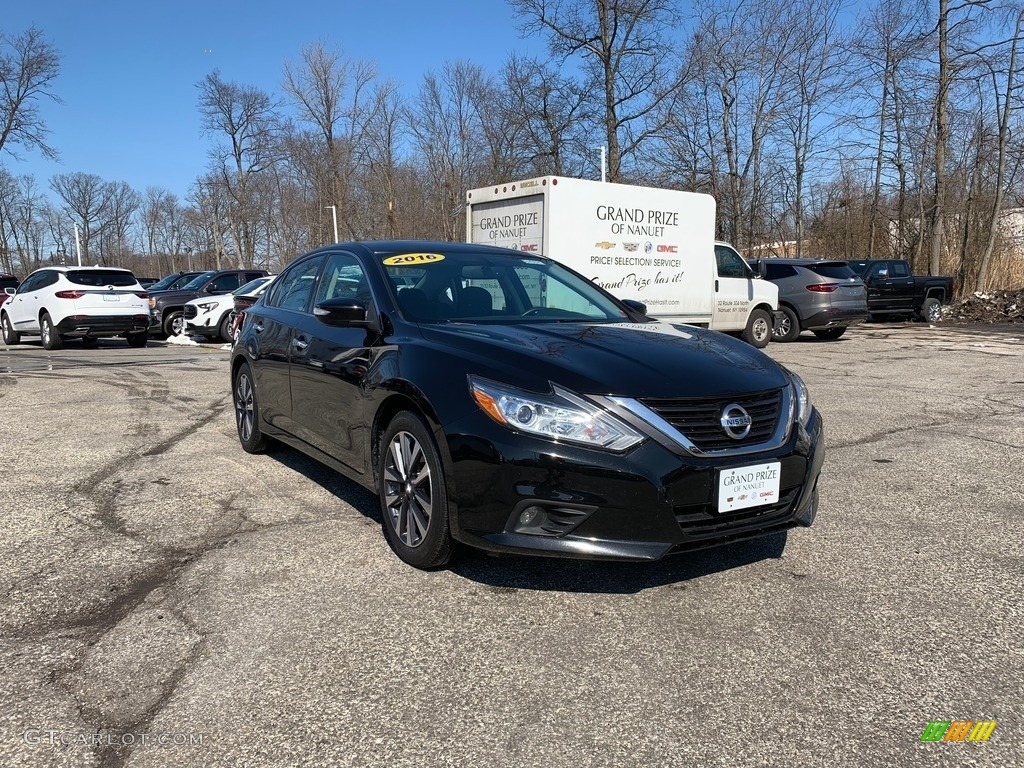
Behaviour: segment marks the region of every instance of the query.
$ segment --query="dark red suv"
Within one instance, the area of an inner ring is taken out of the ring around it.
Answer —
[[[0,306],[9,298],[10,298],[6,291],[7,288],[17,289],[19,285],[18,279],[13,275],[0,273]]]

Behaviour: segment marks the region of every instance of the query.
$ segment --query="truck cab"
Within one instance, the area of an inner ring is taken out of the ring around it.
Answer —
[[[730,244],[716,240],[714,247],[716,275],[714,283],[715,301],[714,314],[711,328],[725,332],[739,332],[742,338],[757,347],[765,347],[772,336],[774,311],[778,308],[778,287],[762,279]]]

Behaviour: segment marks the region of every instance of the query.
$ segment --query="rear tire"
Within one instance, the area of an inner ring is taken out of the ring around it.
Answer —
[[[40,320],[40,333],[44,349],[51,351],[60,350],[63,346],[63,341],[57,329],[54,325],[48,313],[44,313]]]
[[[236,424],[239,439],[242,447],[246,452],[256,454],[266,450],[268,440],[260,428],[260,418],[258,400],[254,380],[251,369],[248,363],[243,363],[235,374],[232,387],[235,406]]]
[[[126,334],[125,337],[130,347],[137,348],[142,348],[147,346],[149,335],[148,331],[143,331],[138,333]]]
[[[396,415],[382,435],[378,447],[379,464],[377,468],[378,490],[385,536],[393,551],[406,563],[420,569],[429,569],[444,566],[451,560],[454,548],[449,529],[449,506],[443,470],[437,449],[429,429],[417,415],[404,411]]]
[[[750,313],[746,327],[740,336],[742,340],[759,349],[766,347],[771,340],[773,327],[771,315],[763,309],[757,308]]]
[[[9,346],[13,346],[19,344],[21,340],[21,333],[15,332],[7,314],[3,314],[0,320],[0,328],[2,328],[2,334],[4,343]]]
[[[800,322],[798,316],[790,307],[780,307],[779,313],[782,317],[775,326],[773,332],[773,341],[786,343],[794,341],[799,335],[801,331]]]
[[[835,328],[819,330],[814,330],[813,332],[817,338],[824,340],[835,340],[843,336],[846,330],[845,326],[840,328]]]

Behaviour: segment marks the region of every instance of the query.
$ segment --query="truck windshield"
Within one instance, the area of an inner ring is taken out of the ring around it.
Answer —
[[[179,288],[182,290],[187,290],[189,291],[198,290],[210,279],[218,273],[215,271],[208,271],[197,276]]]
[[[384,267],[402,315],[415,322],[436,323],[458,322],[496,324],[568,322],[620,322],[631,318],[611,296],[591,282],[556,263],[542,258],[460,251],[448,253],[420,254],[401,254],[383,257]]]

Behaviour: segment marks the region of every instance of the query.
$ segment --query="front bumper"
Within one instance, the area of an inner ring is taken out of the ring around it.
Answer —
[[[58,332],[63,336],[109,336],[147,331],[150,327],[149,316],[144,313],[132,315],[98,316],[94,315],[72,315],[64,318],[57,325]]]
[[[806,427],[795,427],[786,442],[775,450],[725,458],[702,458],[680,455],[651,439],[623,456],[553,443],[510,433],[480,412],[458,422],[442,434],[449,457],[450,525],[453,537],[473,547],[495,552],[597,559],[646,560],[770,534],[813,522],[817,507],[817,483],[824,457],[823,427],[820,414],[814,409]],[[717,510],[718,473],[722,469],[774,462],[781,462],[780,503],[719,514]],[[524,516],[538,515],[539,525],[523,525]]]

